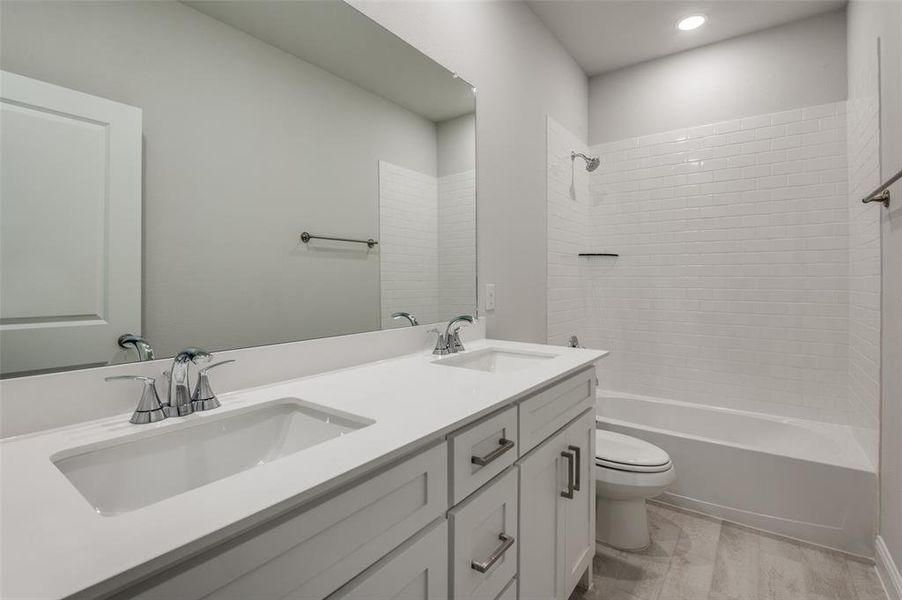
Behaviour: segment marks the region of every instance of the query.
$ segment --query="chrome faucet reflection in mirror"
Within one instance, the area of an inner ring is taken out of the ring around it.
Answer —
[[[120,336],[117,341],[119,347],[127,350],[133,348],[137,356],[139,362],[154,360],[155,356],[152,346],[142,337],[129,333]]]
[[[161,401],[156,389],[156,382],[153,377],[130,375],[107,377],[104,381],[131,380],[140,381],[145,385],[139,403],[130,420],[134,424],[143,424],[156,422],[169,417],[180,417],[189,415],[196,411],[200,412],[217,408],[221,405],[212,389],[207,373],[210,369],[236,361],[232,359],[218,362],[198,370],[197,384],[191,393],[189,365],[199,366],[212,360],[213,355],[203,349],[191,347],[180,352],[174,357],[171,369],[163,373],[167,380],[167,397],[165,402]]]
[[[419,325],[419,324],[415,316],[410,313],[402,311],[399,311],[391,314],[392,319],[396,320],[407,319],[411,326],[415,326]]]

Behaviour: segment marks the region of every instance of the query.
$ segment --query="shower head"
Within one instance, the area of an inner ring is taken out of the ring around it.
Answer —
[[[571,155],[571,160],[575,160],[576,157],[581,157],[586,163],[586,170],[589,172],[596,170],[600,164],[600,159],[597,157],[589,157],[582,153],[578,153],[572,150]]]

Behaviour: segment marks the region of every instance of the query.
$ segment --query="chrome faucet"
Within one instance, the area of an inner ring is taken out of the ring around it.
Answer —
[[[129,421],[134,424],[142,424],[153,423],[171,417],[187,416],[197,411],[211,410],[219,407],[220,403],[210,384],[207,372],[217,366],[237,362],[233,359],[222,361],[199,369],[196,386],[192,394],[190,390],[189,368],[192,363],[199,367],[199,362],[208,363],[212,358],[212,354],[199,348],[187,348],[174,357],[171,370],[164,373],[168,380],[168,396],[166,401],[162,402],[157,394],[154,377],[127,375],[107,377],[105,381],[134,380],[144,383],[144,388],[140,402]]]
[[[453,318],[446,327],[444,333],[434,330],[432,330],[438,334],[438,338],[433,353],[435,355],[445,355],[459,352],[465,350],[459,336],[459,330],[462,325],[474,323],[476,319],[469,315],[462,315]]]
[[[411,326],[415,326],[419,325],[419,324],[415,316],[407,312],[400,311],[391,314],[392,319],[397,320],[403,319],[407,319]]]
[[[220,402],[213,391],[208,378],[207,372],[212,369],[222,365],[236,362],[235,359],[221,361],[207,366],[198,371],[198,378],[191,400],[194,411],[203,411],[215,409],[221,406]]]
[[[212,355],[206,351],[199,348],[187,348],[176,355],[173,360],[172,366],[169,372],[165,373],[169,380],[168,385],[168,400],[163,406],[165,412],[168,417],[186,416],[194,412],[194,407],[192,403],[192,395],[190,387],[189,370],[190,363],[208,362],[212,359]]]
[[[130,419],[130,423],[135,424],[143,424],[154,423],[167,418],[164,408],[160,401],[156,390],[154,377],[150,377],[135,375],[124,375],[118,376],[105,377],[105,381],[129,380],[141,381],[144,385],[143,393],[140,400]]]
[[[127,349],[132,346],[136,353],[138,361],[147,361],[154,360],[155,357],[153,349],[149,343],[142,337],[129,333],[127,333],[120,336],[117,340],[118,345],[122,348]]]

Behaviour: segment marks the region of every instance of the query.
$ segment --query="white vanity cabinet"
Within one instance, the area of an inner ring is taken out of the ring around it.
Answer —
[[[425,447],[387,467],[365,475],[321,499],[295,509],[119,593],[115,598],[200,600],[277,599],[304,600],[379,600],[393,598],[412,600],[546,600],[565,599],[586,573],[589,577],[594,549],[594,484],[591,476],[594,453],[594,369],[586,368],[448,434],[445,440]]]
[[[520,598],[532,600],[566,600],[585,573],[590,580],[589,570],[594,554],[594,522],[595,500],[593,474],[595,411],[589,410],[518,461],[520,496],[520,547],[519,578]]]

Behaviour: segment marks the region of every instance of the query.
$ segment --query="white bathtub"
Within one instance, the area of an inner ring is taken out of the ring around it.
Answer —
[[[676,467],[677,482],[658,500],[742,524],[866,557],[872,557],[877,515],[877,476],[849,427],[624,394],[599,391],[596,408],[598,427],[615,431],[651,442],[669,453]]]

